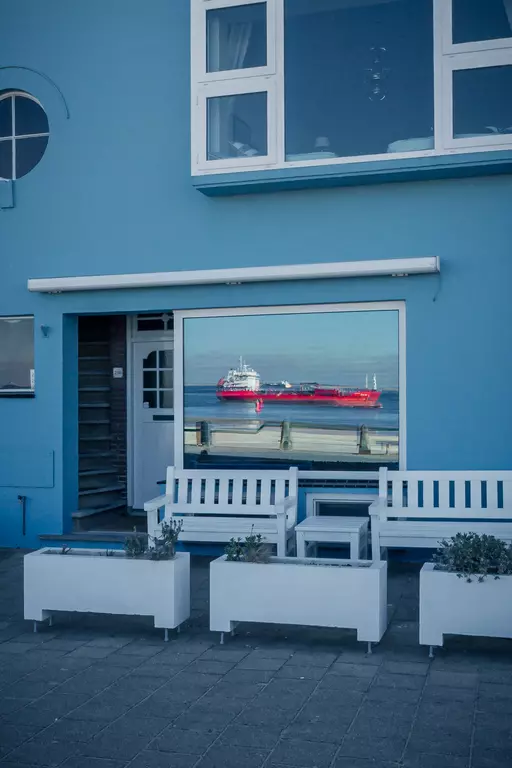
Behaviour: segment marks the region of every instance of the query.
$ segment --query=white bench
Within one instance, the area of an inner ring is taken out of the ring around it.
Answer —
[[[165,507],[164,520],[175,518],[184,523],[179,540],[185,542],[228,542],[231,538],[244,537],[252,533],[261,535],[271,544],[276,544],[278,556],[286,556],[289,542],[293,537],[297,514],[298,469],[293,467],[288,470],[180,470],[170,466],[167,471],[165,494],[145,503],[144,508],[148,515],[148,533],[152,536],[158,535],[160,523],[159,510]]]
[[[382,467],[379,472],[379,498],[370,505],[372,552],[373,561],[380,560],[382,548],[438,548],[441,540],[450,538],[458,533],[475,533],[492,535],[508,542],[512,542],[512,471],[390,471]]]

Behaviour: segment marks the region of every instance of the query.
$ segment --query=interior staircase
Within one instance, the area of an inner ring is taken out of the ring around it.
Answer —
[[[110,353],[110,322],[108,317],[84,317],[79,320],[79,503],[77,511],[73,513],[76,528],[80,529],[84,524],[84,519],[96,515],[126,508],[126,484],[119,481],[119,472],[113,451],[111,427],[111,383],[112,369]]]

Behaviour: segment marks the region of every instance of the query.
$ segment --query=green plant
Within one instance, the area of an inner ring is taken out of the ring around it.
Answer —
[[[115,556],[115,552],[116,551],[107,549],[105,552],[105,556],[107,557],[111,557]]]
[[[236,539],[232,538],[226,547],[225,552],[229,561],[241,561],[255,563],[268,563],[270,559],[270,547],[261,534],[255,534],[252,532],[243,540],[240,538]]]
[[[486,576],[490,575],[497,579],[502,575],[512,574],[512,546],[491,535],[471,533],[459,533],[449,540],[443,540],[438,551],[434,556],[437,569],[443,570],[457,574],[458,578],[463,578],[468,582],[472,582],[475,576],[479,582],[483,582]]]
[[[169,521],[163,521],[161,524],[161,533],[159,537],[151,537],[153,543],[152,547],[148,549],[148,557],[153,560],[174,559],[176,552],[176,544],[183,526],[183,522],[172,519]]]
[[[61,556],[62,555],[65,555],[72,551],[70,546],[63,545],[60,551]]]
[[[133,532],[125,538],[124,545],[124,550],[127,557],[134,558],[140,558],[146,555],[148,548],[146,536],[137,532],[136,527],[134,527]]]

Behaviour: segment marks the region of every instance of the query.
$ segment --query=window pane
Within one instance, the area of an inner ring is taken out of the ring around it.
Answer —
[[[266,2],[212,10],[206,13],[207,25],[207,72],[213,72],[265,66],[267,62]]]
[[[12,98],[5,98],[0,101],[0,137],[12,136]]]
[[[160,408],[173,408],[173,390],[164,390],[159,392],[160,402]]]
[[[148,369],[156,369],[157,365],[157,355],[156,351],[152,351],[143,361],[143,368]]]
[[[173,368],[173,350],[165,350],[159,352],[159,364],[160,368]]]
[[[454,138],[502,134],[506,135],[512,133],[512,64],[511,66],[489,67],[465,70],[458,70],[453,73],[453,112]]]
[[[16,139],[16,178],[21,178],[29,172],[38,164],[45,152],[48,142],[48,137],[39,137],[35,138]]]
[[[173,370],[166,370],[164,371],[160,371],[159,376],[159,385],[161,388],[172,389],[173,387]]]
[[[375,310],[356,312],[326,312],[227,317],[188,318],[184,320],[184,442],[185,466],[252,467],[298,466],[302,469],[375,469],[381,465],[397,466],[399,449],[398,311]],[[246,356],[242,361],[239,356],[242,349]]]
[[[32,389],[34,362],[34,341],[33,318],[24,317],[20,318],[0,318],[0,392],[13,392]]]
[[[452,31],[454,44],[511,37],[512,33],[512,3],[508,0],[452,0],[452,12],[453,16]]]
[[[0,141],[0,178],[7,179],[12,179],[13,176],[12,171],[12,152],[13,142],[9,140]]]
[[[143,373],[143,385],[145,389],[157,388],[157,376],[156,371],[147,371],[146,369]]]
[[[263,156],[268,153],[267,142],[267,96],[266,92],[208,98],[207,103],[207,159],[212,160],[232,158],[249,158],[257,156]]]
[[[143,392],[143,403],[144,407],[149,408],[157,408],[157,391],[145,390]]]
[[[15,99],[15,131],[18,136],[31,134],[48,133],[49,129],[48,120],[44,111],[38,103],[29,98],[16,96]]]
[[[433,148],[433,33],[432,0],[398,0],[391,2],[372,0],[362,3],[334,0],[318,3],[313,0],[285,0],[285,107],[287,160],[308,160],[420,150]]]

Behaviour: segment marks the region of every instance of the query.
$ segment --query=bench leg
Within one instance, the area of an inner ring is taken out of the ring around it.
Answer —
[[[296,536],[297,558],[306,558],[306,546],[305,537],[303,533],[297,532]]]
[[[221,632],[220,635],[220,644],[223,645],[224,643],[224,632]]]
[[[432,659],[434,658],[434,646],[430,645],[429,648],[429,658]]]
[[[164,641],[167,642],[169,641],[169,632],[168,628],[165,628],[164,633]]]
[[[372,643],[370,642],[368,642],[367,648],[367,652],[370,656],[373,653],[372,648]]]
[[[360,555],[360,544],[359,533],[355,534],[351,534],[350,539],[350,560],[358,560]]]

